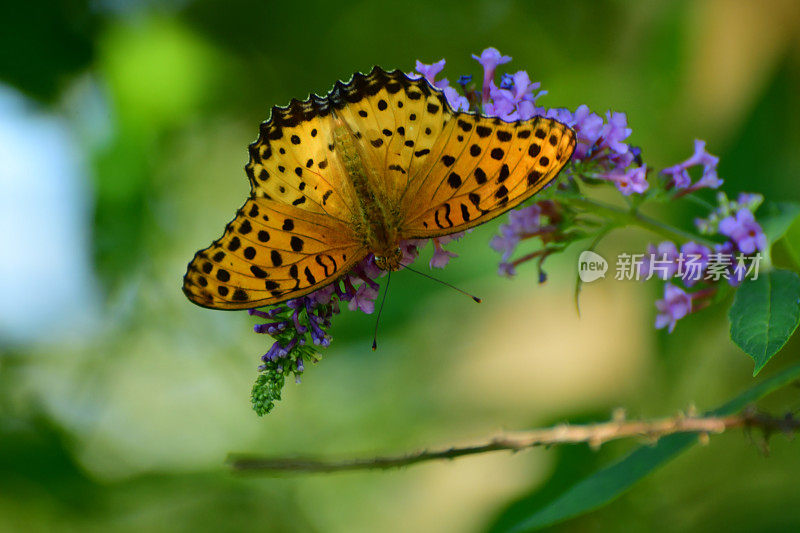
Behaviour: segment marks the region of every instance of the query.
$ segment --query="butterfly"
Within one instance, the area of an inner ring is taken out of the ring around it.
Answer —
[[[369,74],[355,73],[348,83],[338,82],[326,96],[311,95],[304,101],[292,100],[288,107],[273,107],[270,119],[261,124],[259,138],[249,146],[250,159],[245,168],[252,188],[249,197],[220,238],[193,256],[184,279],[183,291],[192,302],[204,307],[219,309],[245,309],[266,306],[303,296],[338,280],[371,253],[378,268],[390,271],[402,268],[400,241],[438,237],[462,231],[488,221],[517,206],[553,181],[572,155],[576,141],[575,132],[563,123],[542,116],[512,123],[474,113],[453,111],[442,92],[422,78],[413,79],[399,70],[388,72],[376,66]]]

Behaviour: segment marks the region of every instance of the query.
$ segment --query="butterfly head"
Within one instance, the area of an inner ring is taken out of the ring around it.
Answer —
[[[399,269],[401,265],[401,261],[403,257],[403,251],[398,247],[392,248],[380,252],[376,252],[374,256],[375,265],[381,270],[390,271],[394,271]]]

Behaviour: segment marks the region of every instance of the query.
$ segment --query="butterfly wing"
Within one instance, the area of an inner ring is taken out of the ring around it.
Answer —
[[[453,113],[449,135],[440,137],[432,149],[426,167],[413,177],[407,196],[401,199],[405,217],[399,232],[402,238],[420,238],[441,236],[464,230],[486,222],[517,206],[553,181],[570,158],[575,148],[575,132],[558,121],[542,117],[510,123],[498,119],[463,113]]]
[[[270,305],[301,296],[323,287],[343,275],[368,253],[351,225],[355,197],[340,158],[334,149],[330,99],[313,96],[304,102],[294,101],[286,108],[274,108],[271,119],[262,124],[260,138],[250,146],[250,162],[245,166],[251,185],[250,197],[227,226],[224,235],[209,247],[196,253],[189,264],[182,289],[190,300],[201,306],[219,309],[244,309]]]

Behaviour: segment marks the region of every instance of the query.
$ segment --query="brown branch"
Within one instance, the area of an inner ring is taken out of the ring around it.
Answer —
[[[734,428],[761,429],[766,436],[775,432],[782,432],[788,436],[800,430],[800,420],[789,414],[783,417],[775,417],[750,410],[745,410],[738,414],[724,417],[706,416],[680,416],[650,421],[626,421],[624,415],[617,413],[612,421],[582,425],[560,425],[548,428],[501,434],[483,443],[460,447],[452,447],[436,450],[426,450],[403,455],[353,459],[340,461],[310,458],[277,457],[273,458],[244,455],[233,455],[228,459],[234,470],[242,472],[262,473],[267,472],[327,472],[374,469],[390,469],[438,459],[448,459],[502,450],[517,451],[533,447],[583,443],[596,447],[611,441],[627,438],[643,438],[652,443],[665,436],[680,433],[694,433],[706,438],[711,434],[719,434]]]

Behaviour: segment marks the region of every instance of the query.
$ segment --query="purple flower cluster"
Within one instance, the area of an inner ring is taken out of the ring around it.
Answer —
[[[542,283],[547,278],[542,269],[543,262],[555,249],[548,247],[549,243],[566,241],[565,236],[560,233],[560,228],[565,226],[562,210],[556,202],[549,200],[543,200],[529,206],[510,211],[508,215],[508,222],[500,226],[500,234],[493,237],[489,246],[503,255],[498,268],[498,274],[509,277],[516,275],[516,267],[520,264],[534,259],[538,261],[539,278]],[[520,242],[537,237],[544,244],[542,248],[512,262],[511,258]]]
[[[668,182],[667,187],[682,191],[681,194],[685,194],[703,188],[717,189],[721,186],[723,182],[717,175],[717,167],[719,158],[710,154],[706,151],[706,145],[705,141],[699,140],[695,140],[694,149],[694,154],[682,163],[663,169],[660,173],[668,177]],[[702,167],[702,174],[700,178],[693,183],[689,171],[692,167]]]
[[[712,210],[706,218],[701,218],[695,219],[695,226],[701,234],[708,235],[712,235],[722,232],[721,225],[724,219],[733,219],[725,222],[726,231],[733,229],[732,222],[740,219],[740,225],[749,222],[751,217],[742,211],[748,211],[752,214],[756,211],[763,201],[763,197],[759,194],[745,193],[740,193],[736,200],[729,200],[724,192],[717,192],[717,199],[718,207]]]
[[[521,239],[529,238],[537,235],[541,228],[541,208],[537,203],[529,206],[511,211],[508,216],[508,222],[500,227],[500,235],[494,236],[490,242],[490,246],[495,250],[502,253],[501,272],[513,276],[513,266],[508,263]]]
[[[691,288],[700,280],[706,287],[691,294],[670,283],[666,283],[664,299],[655,302],[659,313],[656,319],[656,327],[661,328],[669,324],[669,332],[673,330],[676,321],[703,306],[717,290],[717,284],[725,280],[732,286],[737,286],[745,279],[750,269],[743,259],[758,260],[758,256],[752,256],[767,249],[767,239],[763,230],[756,220],[753,212],[764,199],[759,195],[743,193],[734,201],[728,200],[724,193],[718,193],[719,206],[705,219],[694,221],[703,234],[725,238],[724,242],[715,244],[711,247],[693,242],[685,243],[679,250],[672,241],[664,241],[657,245],[649,245],[642,266],[642,276],[646,279],[655,276],[666,281],[677,277],[685,287]],[[686,298],[694,300],[695,304],[687,308],[683,303]]]
[[[655,326],[658,330],[667,327],[670,334],[674,329],[677,321],[689,314],[692,310],[692,297],[686,292],[677,286],[667,283],[664,288],[664,298],[656,301],[656,306],[658,313],[656,317]]]
[[[667,328],[669,333],[672,333],[678,320],[709,305],[716,291],[714,287],[703,289],[698,291],[690,292],[670,283],[666,283],[664,287],[664,297],[655,302],[657,313],[655,321],[655,328],[660,329]]]
[[[605,119],[590,111],[586,105],[580,105],[573,114],[564,109],[549,110],[545,115],[558,119],[573,127],[577,134],[577,143],[574,162],[586,164],[593,177],[611,181],[623,195],[642,194],[648,190],[647,167],[639,162],[639,150],[625,142],[632,132],[627,123],[627,118],[624,113],[607,111]]]
[[[740,193],[736,200],[729,200],[723,191],[717,194],[718,207],[711,212],[706,218],[699,218],[695,220],[695,225],[701,234],[708,235],[714,235],[718,234],[728,238],[726,245],[736,251],[746,254],[766,251],[767,239],[762,228],[755,218],[754,213],[763,201],[763,195],[748,193]]]
[[[751,254],[757,251],[764,251],[767,246],[767,239],[761,227],[755,220],[753,213],[749,210],[745,208],[741,208],[734,215],[730,215],[721,220],[718,227],[721,234],[730,238],[734,246],[740,251],[745,254]]]

